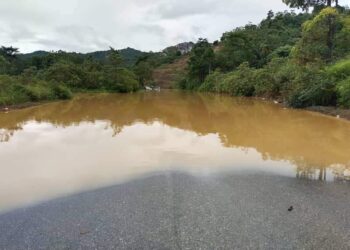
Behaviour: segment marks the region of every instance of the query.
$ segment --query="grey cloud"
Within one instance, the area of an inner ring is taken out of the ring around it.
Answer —
[[[172,19],[189,16],[200,15],[205,15],[214,12],[218,5],[215,1],[209,0],[201,0],[185,1],[181,0],[175,1],[177,0],[172,0],[170,1],[164,1],[160,3],[154,11],[154,14],[159,14],[161,18],[168,19]]]
[[[141,24],[136,26],[130,27],[136,32],[144,32],[153,34],[159,36],[163,36],[165,31],[166,30],[162,27],[158,25],[152,24],[147,25],[145,24]]]
[[[0,0],[0,45],[10,45],[19,47],[22,52],[27,52],[35,50],[64,50],[84,52],[106,49],[110,46],[117,48],[130,47],[147,51],[152,50],[158,51],[168,46],[185,41],[195,41],[199,37],[207,38],[212,41],[220,38],[223,32],[231,30],[236,27],[244,25],[250,21],[256,23],[266,16],[267,11],[271,9],[276,12],[288,9],[280,0],[159,0],[62,0],[58,1],[52,0]],[[340,0],[341,4],[350,3],[350,0]]]
[[[44,47],[49,47],[54,50],[58,50],[63,48],[69,51],[88,51],[97,50],[103,48],[107,48],[112,45],[112,42],[105,38],[99,35],[92,27],[86,26],[79,26],[74,25],[70,26],[60,26],[54,29],[53,33],[45,37],[38,38],[33,42]]]

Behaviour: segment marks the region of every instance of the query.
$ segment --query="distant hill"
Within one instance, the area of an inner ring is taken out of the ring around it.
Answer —
[[[147,53],[131,48],[128,47],[128,48],[120,50],[119,51],[123,59],[125,64],[131,66],[135,64],[139,57],[140,57],[146,54]],[[88,53],[83,55],[86,56],[90,56],[95,59],[98,60],[105,60],[107,56],[108,52],[109,51],[97,51],[95,52]]]
[[[133,66],[135,64],[139,57],[140,57],[147,53],[131,48],[127,48],[119,50],[120,53],[123,58],[125,65],[129,66]],[[84,58],[90,56],[95,59],[101,61],[105,60],[108,54],[108,50],[104,51],[98,51],[87,53],[66,52],[69,54],[72,54],[80,56]],[[23,59],[26,60],[29,60],[34,57],[41,57],[46,56],[50,54],[50,52],[44,51],[37,51],[30,53],[22,54],[18,55]]]
[[[18,55],[23,59],[30,59],[34,57],[40,57],[45,56],[51,53],[47,52],[48,51],[36,51],[31,53],[22,54]]]

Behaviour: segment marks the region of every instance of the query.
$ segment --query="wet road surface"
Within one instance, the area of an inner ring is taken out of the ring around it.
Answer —
[[[57,199],[31,207],[19,209],[0,215],[0,249],[200,249],[350,249],[350,188],[348,183],[330,183],[259,174],[193,176],[177,172],[162,172],[147,177],[106,188]],[[289,206],[293,206],[293,211],[288,211]]]

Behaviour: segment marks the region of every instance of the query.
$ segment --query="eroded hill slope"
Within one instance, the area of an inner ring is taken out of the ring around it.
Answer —
[[[153,79],[156,85],[161,87],[159,88],[164,89],[169,89],[174,88],[174,86],[179,79],[184,75],[187,69],[187,64],[189,57],[188,55],[184,55],[172,63],[162,65],[154,70],[153,75]]]

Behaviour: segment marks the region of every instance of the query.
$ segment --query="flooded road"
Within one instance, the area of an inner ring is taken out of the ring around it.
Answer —
[[[350,122],[305,111],[285,109],[278,105],[257,100],[233,98],[225,96],[175,92],[112,94],[93,94],[81,95],[69,101],[52,103],[30,108],[0,114],[0,212],[59,197],[110,186],[142,178],[167,171],[174,171],[195,176],[213,176],[262,173],[273,176],[299,178],[321,181],[347,183],[350,179]]]

